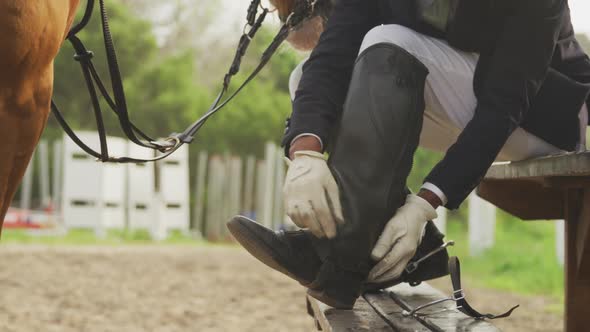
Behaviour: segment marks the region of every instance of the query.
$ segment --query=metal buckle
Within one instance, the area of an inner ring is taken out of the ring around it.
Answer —
[[[452,241],[449,241],[437,248],[418,260],[414,262],[409,263],[406,267],[405,271],[409,274],[410,274],[416,271],[420,264],[434,255],[450,246],[454,246],[456,242]]]
[[[402,315],[406,317],[417,317],[418,315],[423,316],[427,316],[461,308],[461,306],[454,308],[448,308],[435,312],[427,314],[419,314],[419,311],[423,310],[430,307],[446,302],[451,301],[456,303],[457,302],[464,299],[463,289],[460,289],[453,292],[453,295],[446,298],[441,299],[430,302],[420,306],[410,311],[404,310],[402,311]]]
[[[177,137],[169,137],[161,141],[151,141],[150,144],[151,144],[157,148],[160,152],[164,153],[171,150],[172,149],[176,148],[181,142],[179,138]]]

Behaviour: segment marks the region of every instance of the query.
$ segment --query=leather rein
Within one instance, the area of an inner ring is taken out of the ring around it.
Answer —
[[[86,48],[82,41],[76,35],[85,28],[91,19],[95,6],[95,0],[88,0],[83,17],[70,31],[67,37],[75,51],[74,59],[80,64],[92,103],[100,144],[100,151],[96,151],[81,140],[67,122],[53,99],[50,107],[53,114],[67,135],[85,152],[103,162],[130,163],[141,163],[161,160],[169,156],[185,144],[191,143],[198,132],[210,117],[225,106],[254,79],[270,60],[280,46],[287,38],[290,31],[299,27],[304,21],[313,16],[316,10],[315,5],[318,0],[303,0],[298,2],[293,11],[282,24],[277,34],[261,56],[259,64],[241,85],[230,95],[224,99],[229,89],[231,80],[240,70],[242,60],[252,40],[262,25],[270,10],[262,6],[261,0],[252,0],[248,9],[247,20],[243,33],[239,41],[233,62],[224,77],[221,90],[205,114],[180,133],[172,133],[166,138],[157,141],[147,135],[134,125],[130,118],[115,49],[109,25],[109,21],[104,0],[98,0],[103,35],[109,72],[112,94],[107,89],[99,75],[92,61],[94,54]],[[130,157],[119,157],[110,155],[107,142],[106,131],[99,99],[99,93],[118,118],[120,126],[129,140],[137,145],[159,151],[160,155],[150,159],[141,159]]]

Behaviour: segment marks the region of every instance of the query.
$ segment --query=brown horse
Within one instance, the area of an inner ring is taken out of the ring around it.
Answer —
[[[46,123],[49,112],[53,86],[53,63],[58,51],[66,36],[75,15],[80,0],[42,0],[38,1],[18,0],[0,1],[0,159],[0,230],[9,205],[21,180]]]

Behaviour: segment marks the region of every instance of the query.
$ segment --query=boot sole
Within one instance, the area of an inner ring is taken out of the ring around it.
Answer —
[[[226,224],[230,232],[241,245],[245,249],[252,255],[267,266],[277,271],[282,273],[298,282],[302,285],[306,287],[312,282],[300,279],[284,268],[279,255],[261,238],[257,234],[254,228],[259,227],[255,221],[242,217],[235,217]]]
[[[308,289],[307,294],[317,300],[333,308],[341,310],[353,310],[356,299],[351,303],[346,303],[338,301],[328,295],[323,291],[311,289]]]

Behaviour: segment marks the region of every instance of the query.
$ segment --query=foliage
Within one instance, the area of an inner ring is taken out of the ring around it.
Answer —
[[[498,210],[498,217],[495,232],[495,246],[479,257],[470,257],[469,253],[466,224],[451,218],[448,224],[448,239],[456,240],[456,246],[450,249],[450,255],[461,257],[462,269],[470,283],[478,287],[484,287],[508,291],[513,293],[543,295],[563,301],[564,282],[563,275],[563,269],[558,263],[555,250],[555,223],[546,221],[524,222],[519,220]]]
[[[131,119],[150,136],[159,137],[183,130],[205,112],[217,93],[223,76],[205,79],[195,68],[196,59],[211,63],[216,69],[208,68],[206,72],[224,73],[229,66],[229,61],[221,65],[215,52],[191,47],[191,43],[183,44],[173,53],[158,45],[150,22],[135,17],[125,5],[111,0],[108,4],[111,29],[118,53],[119,62],[124,79],[125,89]],[[299,60],[299,56],[282,48],[267,67],[228,107],[212,117],[191,146],[191,151],[205,149],[213,153],[222,153],[229,151],[262,156],[265,141],[278,141],[283,131],[284,121],[290,110],[290,101],[288,95],[288,75]],[[55,63],[56,79],[54,97],[74,128],[94,130],[95,126],[89,97],[78,66],[71,58],[72,52],[70,46],[64,46]],[[87,28],[79,36],[95,54],[95,60],[98,71],[104,78],[108,77],[99,17],[94,17]],[[262,28],[242,66],[242,72],[246,73],[254,67],[267,44],[272,40],[273,32]],[[106,123],[110,134],[121,137],[116,118],[103,103]],[[54,139],[62,135],[57,123],[51,120],[45,133],[45,138]],[[233,79],[233,89],[247,77],[241,74]],[[225,57],[231,59],[234,52],[233,48],[222,50]],[[210,87],[196,82],[216,82]],[[235,35],[236,43],[239,35]]]

